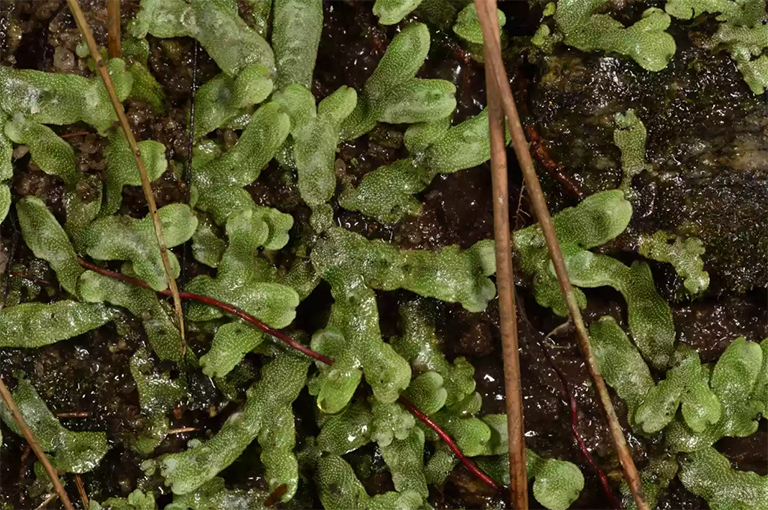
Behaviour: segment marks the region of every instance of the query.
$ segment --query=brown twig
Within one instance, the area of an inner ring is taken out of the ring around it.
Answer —
[[[13,418],[16,423],[40,462],[41,462],[57,493],[67,510],[75,510],[67,494],[60,481],[57,473],[51,464],[23,417],[10,392],[0,376],[0,396],[5,403]]]
[[[80,131],[78,132],[68,133],[60,135],[60,138],[66,139],[67,138],[79,136],[83,135],[87,135],[93,133],[90,131]]]
[[[121,57],[121,25],[120,21],[121,15],[121,0],[107,0],[108,34],[108,54],[110,58]]]
[[[185,330],[183,312],[178,288],[175,280],[163,234],[162,225],[159,218],[156,203],[152,192],[151,185],[139,148],[122,105],[118,97],[104,61],[100,54],[93,35],[77,0],[66,0],[75,19],[79,29],[85,39],[92,57],[101,76],[130,147],[139,170],[143,191],[146,198],[154,227],[167,281],[174,304],[175,310],[179,323],[182,353],[186,353]]]
[[[166,435],[175,435],[187,433],[191,432],[195,432],[199,429],[195,427],[181,427],[183,428],[172,429],[168,430]]]
[[[82,482],[82,480],[79,474],[75,473],[74,475],[75,483],[79,493],[84,509],[88,510],[90,506],[88,497]]]
[[[562,293],[578,335],[579,343],[607,418],[613,443],[623,470],[624,476],[631,491],[638,510],[648,510],[640,477],[631,455],[604,381],[596,364],[590,347],[588,334],[565,267],[565,263],[541,187],[533,165],[529,148],[519,117],[503,63],[500,45],[500,38],[496,12],[496,0],[475,0],[479,19],[482,29],[486,54],[486,65],[491,67],[491,76],[501,94],[501,100],[512,141],[534,209],[545,239],[550,257],[553,263]]]
[[[523,210],[523,206],[526,189],[525,187],[525,183],[523,182],[520,188],[516,210],[515,217],[515,230],[519,230],[526,221],[522,219],[523,215],[530,217],[530,214],[529,214]]]
[[[486,75],[489,121],[493,198],[496,276],[502,344],[507,416],[511,500],[514,508],[523,509],[528,508],[527,480],[520,371],[516,306],[515,302],[509,218],[508,179],[504,122],[497,87],[489,75],[490,68],[486,67]]]
[[[197,301],[207,305],[216,307],[228,313],[236,316],[260,329],[266,333],[282,341],[292,348],[327,365],[333,365],[333,360],[295,341],[283,333],[268,326],[246,312],[234,306],[206,296],[187,292],[180,292],[181,298]],[[458,446],[446,432],[418,409],[413,403],[401,396],[398,401],[426,425],[434,430],[463,464],[472,472],[492,488],[499,489],[498,484],[481,470],[463,454]],[[123,281],[147,289],[152,289],[146,282],[97,266],[82,259],[78,259],[80,265],[97,273]],[[169,295],[169,290],[158,292],[163,295]]]
[[[34,509],[37,510],[42,510],[46,508],[48,504],[49,504],[56,500],[59,496],[57,493],[53,493],[45,500],[38,506]]]
[[[87,411],[80,412],[70,412],[56,413],[57,418],[61,419],[64,418],[89,418],[91,415],[91,413]]]
[[[21,457],[20,458],[20,464],[24,464],[27,460],[31,452],[31,448],[28,444],[23,452]]]
[[[550,175],[554,179],[564,187],[572,197],[580,201],[584,199],[584,193],[579,185],[571,176],[567,174],[564,167],[556,162],[548,153],[538,133],[534,127],[531,125],[525,130],[530,140],[530,148],[534,156]]]

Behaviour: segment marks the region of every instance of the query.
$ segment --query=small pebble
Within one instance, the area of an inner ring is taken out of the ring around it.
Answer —
[[[55,48],[54,55],[54,68],[64,71],[68,71],[72,70],[75,66],[76,61],[75,57],[73,53],[67,49],[60,46]]]
[[[26,155],[29,151],[29,147],[25,145],[20,145],[16,147],[15,147],[12,155],[13,159],[20,159]]]

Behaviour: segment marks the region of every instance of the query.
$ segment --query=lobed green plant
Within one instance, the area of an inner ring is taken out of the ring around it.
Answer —
[[[336,179],[334,167],[337,147],[339,143],[341,125],[350,115],[357,105],[357,94],[354,89],[343,86],[322,101],[315,110],[315,99],[306,87],[296,84],[291,84],[275,95],[274,99],[288,112],[291,119],[292,160],[297,170],[299,191],[304,202],[315,208],[329,201],[333,195],[336,187]]]
[[[645,362],[613,318],[604,317],[590,326],[590,335],[596,361],[606,381],[627,404],[629,422],[643,433],[650,434],[660,431],[674,419],[678,407],[682,404],[681,413],[688,427],[699,432],[718,422],[721,416],[721,406],[717,397],[709,388],[706,368],[701,366],[697,352],[681,346],[675,354],[676,365],[668,371],[665,379],[655,383]]]
[[[185,357],[179,332],[172,320],[168,310],[162,305],[155,293],[150,290],[134,286],[91,271],[86,271],[80,278],[78,284],[79,294],[84,301],[100,305],[105,302],[127,309],[131,314],[140,319],[146,333],[149,344],[160,359],[174,361],[181,364]],[[193,363],[194,356],[189,350],[186,355],[187,361]]]
[[[169,510],[193,510],[244,509],[265,510],[270,507],[266,505],[270,492],[256,489],[244,490],[231,490],[226,488],[224,479],[216,477],[202,486],[194,492],[175,497],[173,502],[165,507]],[[286,508],[299,508],[289,503]]]
[[[263,37],[267,38],[270,27],[270,20],[272,9],[273,0],[244,0],[244,4],[248,8],[241,10],[241,14],[248,25]]]
[[[83,234],[84,251],[93,258],[99,260],[122,260],[129,264],[130,272],[148,283],[154,290],[159,291],[166,289],[167,285],[160,252],[156,240],[152,220],[149,215],[140,220],[124,215],[102,217],[92,222]],[[184,204],[170,204],[159,209],[158,214],[163,230],[167,247],[173,247],[182,244],[191,238],[197,226],[197,220],[190,208]],[[173,253],[168,253],[175,278],[179,276],[180,268],[178,260]]]
[[[551,510],[566,510],[578,498],[584,487],[584,478],[578,467],[572,463],[553,459],[544,459],[530,449],[526,449],[526,464],[528,480],[533,479],[533,494],[537,501],[545,507]],[[478,459],[479,465],[498,480],[503,480],[506,485],[509,480],[509,460],[507,456],[502,457]]]
[[[758,475],[731,470],[728,461],[710,446],[723,437],[744,437],[756,432],[760,415],[768,409],[768,338],[759,344],[740,338],[733,341],[713,367],[701,365],[697,354],[688,348],[678,348],[676,364],[658,384],[654,383],[647,365],[613,318],[604,317],[589,327],[596,362],[606,381],[627,404],[630,424],[643,434],[663,433],[668,454],[653,458],[641,474],[649,504],[654,505],[665,488],[676,475],[690,491],[706,499],[711,508],[752,508],[746,493],[751,493],[750,484],[762,491]],[[626,486],[622,489],[627,504],[632,508],[629,491]]]
[[[157,505],[153,493],[145,493],[138,489],[129,494],[128,498],[110,498],[103,502],[103,506],[91,499],[89,510],[101,510],[104,508],[111,510],[157,510]]]
[[[383,25],[391,25],[396,24],[403,20],[406,16],[412,12],[421,4],[422,0],[376,0],[373,9],[373,14],[379,18],[379,23]]]
[[[339,204],[346,209],[358,210],[385,223],[393,223],[418,212],[421,204],[414,196],[424,190],[438,174],[447,174],[474,167],[489,160],[490,152],[487,110],[455,126],[451,126],[449,118],[411,125],[405,133],[404,138],[405,145],[413,155],[409,158],[399,160],[390,165],[381,167],[366,175],[356,188],[348,187],[339,196]]]
[[[390,508],[396,508],[406,510],[419,510],[423,504],[423,498],[416,492],[399,493],[394,491],[370,497],[361,483],[357,478],[351,466],[341,457],[334,455],[327,455],[320,458],[317,462],[315,478],[321,502],[326,510],[374,510]]]
[[[651,235],[641,235],[638,241],[638,252],[644,257],[661,262],[672,264],[676,271],[684,280],[684,286],[692,296],[699,295],[708,288],[710,279],[708,272],[703,270],[704,264],[701,256],[706,252],[703,243],[696,237],[682,238],[663,231],[658,231]]]
[[[376,0],[372,11],[382,25],[393,25],[401,22],[410,14],[415,11],[422,18],[442,29],[452,25],[454,33],[471,45],[482,45],[483,41],[479,22],[474,4],[470,1],[432,0]],[[507,18],[501,10],[497,10],[499,26],[504,26]]]
[[[41,170],[50,175],[58,176],[66,183],[72,185],[80,179],[75,164],[75,156],[74,151],[68,143],[55,134],[53,130],[41,124],[27,119],[21,113],[17,113],[5,123],[4,134],[14,143],[27,145],[33,160]]]
[[[68,300],[62,300],[51,304],[35,303],[25,303],[4,309],[0,317],[0,347],[21,348],[38,348],[81,335],[97,328],[109,322],[114,316],[114,312],[101,304],[91,304]]]
[[[148,64],[150,49],[148,40],[142,39],[137,39],[127,34],[121,42],[122,57],[126,62],[126,68],[133,78],[133,83],[129,97],[133,99],[144,101],[152,107],[157,113],[165,113],[167,105],[167,99],[161,86],[150,72]],[[89,53],[87,45],[83,44],[76,49],[79,56],[86,57]]]
[[[47,406],[30,382],[21,375],[17,375],[17,386],[12,395],[24,419],[44,452],[51,454],[50,459],[53,466],[60,471],[74,473],[85,473],[95,468],[106,454],[108,450],[106,434],[102,432],[73,432],[63,427]],[[7,427],[17,434],[21,435],[21,431],[4,402],[0,407],[0,416]]]
[[[183,37],[191,37],[199,41],[203,47],[225,74],[235,77],[244,69],[255,64],[261,64],[272,72],[275,68],[275,59],[272,49],[265,39],[250,27],[239,17],[236,3],[226,0],[194,0],[190,2],[183,0],[142,0],[140,9],[128,33],[138,39],[143,39],[149,34],[160,38]]]
[[[228,419],[216,435],[196,447],[183,452],[164,455],[157,460],[146,461],[143,466],[148,475],[159,467],[166,484],[170,486],[175,494],[187,494],[194,491],[209,481],[241,455],[247,446],[257,437],[262,448],[261,461],[266,469],[266,479],[272,491],[283,485],[287,486],[286,499],[290,499],[296,491],[298,483],[298,465],[294,454],[295,434],[292,404],[305,384],[308,362],[291,352],[279,355],[263,367],[261,377],[248,391],[248,398],[244,407]]]
[[[723,437],[746,437],[757,431],[759,416],[768,410],[768,404],[766,388],[768,384],[768,360],[766,356],[768,349],[768,341],[764,340],[761,344],[746,342],[744,338],[738,338],[732,342],[715,365],[709,378],[709,386],[720,402],[722,407],[720,419],[715,424],[709,424],[701,430],[696,430],[677,418],[671,423],[665,433],[667,447],[670,451],[681,452],[693,452],[711,445]]]
[[[597,50],[616,53],[630,57],[644,69],[650,71],[659,71],[666,67],[676,50],[675,40],[666,31],[671,22],[670,16],[659,8],[650,8],[644,11],[642,18],[630,27],[626,27],[619,21],[606,14],[596,12],[607,4],[610,0],[558,0],[554,17],[556,29],[555,33],[547,24],[541,26],[532,42],[545,51],[560,42],[586,52]]]
[[[104,202],[99,211],[99,216],[110,216],[118,212],[122,203],[122,197],[123,187],[127,185],[134,186],[142,185],[137,165],[126,138],[122,131],[110,133],[108,146],[104,153],[107,167],[105,174],[105,191]],[[151,140],[137,142],[150,182],[154,182],[161,177],[168,167],[168,163],[165,156],[166,150],[164,144]],[[74,168],[74,155],[73,157],[73,170]]]
[[[4,220],[7,215],[11,205],[11,193],[8,184],[5,182],[12,178],[13,174],[12,155],[13,157],[13,146],[11,141],[4,133],[4,127],[8,120],[8,116],[4,111],[0,110],[0,123],[3,129],[0,129],[0,223]]]
[[[75,251],[66,233],[42,200],[30,196],[19,200],[16,205],[19,223],[25,240],[35,256],[47,261],[56,274],[58,281],[65,290],[74,296],[78,296],[77,287],[78,280],[84,269],[79,265]]]
[[[296,84],[311,90],[313,73],[323,25],[323,4],[314,0],[275,0],[273,7],[273,25],[272,46],[274,51],[277,70],[277,80],[276,85],[279,89],[291,84]]]
[[[419,79],[414,77],[422,66],[428,54],[430,45],[430,34],[425,24],[413,23],[404,28],[390,43],[385,54],[364,87],[354,110],[341,125],[341,140],[347,140],[357,138],[365,134],[375,127],[377,122],[404,123],[434,122],[449,116],[456,109],[455,87],[452,83],[442,80]]]
[[[661,495],[678,473],[679,469],[679,465],[677,460],[674,456],[666,455],[652,457],[646,466],[640,473],[646,500],[650,508],[657,508],[657,504]],[[628,508],[635,510],[637,508],[628,485],[623,481],[621,487],[622,497],[622,504]]]
[[[710,41],[710,45],[714,47],[725,46],[731,54],[745,81],[756,95],[763,94],[768,86],[768,57],[763,53],[768,46],[766,18],[766,0],[733,1],[729,0],[668,0],[665,9],[672,16],[686,20],[704,13],[718,14],[716,19],[721,22],[717,31]]]
[[[620,149],[622,156],[623,179],[619,187],[625,194],[629,194],[633,177],[646,170],[651,171],[652,167],[646,161],[646,146],[647,132],[645,126],[632,109],[623,114],[617,114],[615,118],[617,127],[614,133],[614,143]]]
[[[481,28],[474,3],[468,3],[459,13],[453,28],[454,33],[469,43],[479,45],[483,45],[483,37]],[[506,23],[506,16],[501,10],[497,9],[498,27],[503,27]]]
[[[265,339],[264,333],[252,326],[238,322],[231,322],[220,326],[216,332],[209,351],[200,359],[200,364],[204,373],[210,377],[224,377],[242,361],[243,357],[261,344]]]
[[[129,446],[142,455],[151,455],[169,431],[168,412],[186,396],[187,372],[201,368],[231,400],[237,398],[236,381],[253,380],[245,402],[212,437],[190,442],[187,450],[149,459],[142,465],[148,475],[157,474],[175,493],[171,509],[266,508],[269,494],[282,493],[282,506],[298,507],[299,462],[311,468],[321,501],[326,509],[426,509],[430,485],[442,485],[459,459],[397,401],[405,396],[453,437],[461,450],[501,483],[508,483],[506,415],[481,415],[482,397],[475,391],[474,368],[466,358],[446,359],[435,332],[434,299],[460,304],[469,312],[480,312],[495,296],[493,242],[484,240],[467,249],[407,250],[345,230],[334,223],[335,161],[338,143],[368,134],[379,122],[408,125],[403,139],[410,156],[367,174],[355,188],[343,181],[338,205],[392,223],[420,210],[416,196],[438,175],[478,166],[490,158],[487,111],[452,126],[455,88],[451,82],[416,78],[430,50],[430,31],[423,23],[404,24],[361,92],[345,86],[319,101],[310,91],[323,21],[322,4],[314,0],[246,0],[243,19],[234,0],[144,0],[124,42],[126,60],[107,60],[120,98],[140,99],[162,112],[167,100],[148,69],[149,44],[145,37],[194,37],[223,71],[197,91],[191,204],[170,204],[159,210],[169,248],[192,240],[194,258],[217,271],[191,279],[184,289],[235,305],[278,329],[293,323],[299,303],[324,279],[334,300],[326,326],[311,337],[312,348],[335,361],[309,371],[310,360],[265,341],[262,331],[225,317],[222,310],[193,302],[185,315],[197,330],[210,332],[214,339],[198,362],[191,348],[185,351],[171,313],[153,292],[80,268],[77,255],[123,262],[121,270],[161,290],[167,287],[150,220],[119,214],[124,186],[140,184],[125,136],[110,129],[115,117],[99,79],[0,68],[0,86],[9,92],[0,99],[0,182],[12,178],[12,143],[27,145],[37,166],[65,183],[66,221],[63,228],[41,200],[29,196],[16,201],[22,235],[35,256],[47,262],[64,290],[79,301],[16,304],[0,313],[0,347],[37,348],[90,331],[117,317],[111,306],[124,308],[141,321],[150,347],[138,350],[129,362],[143,412]],[[740,508],[744,487],[762,491],[762,481],[733,471],[710,455],[710,445],[723,436],[749,435],[768,406],[768,345],[736,340],[713,368],[701,364],[697,353],[677,345],[669,305],[658,295],[647,263],[628,265],[593,250],[625,231],[633,210],[627,198],[633,176],[650,168],[645,158],[646,129],[632,110],[616,117],[615,143],[622,150],[622,189],[601,192],[554,216],[555,226],[581,307],[587,303],[581,288],[612,286],[625,296],[632,342],[615,322],[605,318],[591,325],[594,352],[607,381],[628,404],[630,424],[643,435],[663,434],[669,451],[690,453],[679,470],[682,482],[717,508]],[[547,37],[545,24],[534,40],[545,47],[560,41],[584,51],[602,50],[628,55],[648,70],[663,69],[674,52],[667,13],[651,8],[630,28],[598,10],[608,0],[560,0],[553,14],[557,34]],[[28,381],[20,378],[15,397],[35,433],[62,471],[84,472],[95,467],[107,451],[105,434],[64,430]],[[311,233],[295,236],[290,270],[278,270],[271,252],[287,248],[294,218],[275,209],[257,206],[247,189],[273,159],[295,174],[301,199],[312,209]],[[415,10],[474,45],[483,43],[473,4],[457,6],[438,0],[378,0],[372,8],[383,24],[395,24]],[[678,17],[701,12],[721,12],[720,40],[740,56],[762,51],[755,6],[733,8],[718,0],[669,0],[666,11]],[[528,449],[526,466],[536,500],[550,510],[569,508],[584,487],[584,477],[573,463],[542,458]],[[639,238],[638,249],[644,257],[672,264],[693,296],[708,287],[700,242],[659,233]],[[513,242],[522,270],[532,276],[536,301],[563,316],[566,312],[538,224],[515,233]],[[85,121],[109,138],[103,179],[78,173],[72,148],[46,124],[62,125]],[[373,442],[391,475],[394,491],[370,497],[343,456]],[[230,490],[219,476],[256,438],[269,490]],[[296,452],[293,404],[305,386],[316,399],[319,434]],[[404,289],[422,297],[401,302],[399,336],[382,339],[376,292]],[[642,474],[649,500],[655,500],[677,471],[677,458],[654,459]],[[164,145],[147,139],[139,145],[152,181],[168,169]],[[137,490],[126,498],[107,499],[105,507],[144,510],[157,508],[154,492]],[[206,135],[221,127],[243,129],[236,145],[226,152]],[[258,379],[239,363],[252,351],[269,357]],[[0,184],[0,219],[11,205],[8,187]],[[155,363],[155,357],[182,369],[177,377]],[[670,369],[657,384],[646,361],[655,369]],[[17,432],[3,407],[2,419]],[[711,481],[728,480],[722,489]],[[178,276],[179,261],[170,255]]]
[[[760,476],[756,473],[740,471],[732,468],[728,459],[714,449],[709,446],[687,456],[681,463],[679,477],[685,487],[691,492],[705,499],[712,510],[724,510],[728,509],[741,510],[759,510],[768,508],[768,477]]]
[[[82,121],[94,127],[103,134],[117,119],[106,90],[99,76],[89,78],[68,74],[56,74],[27,69],[21,70],[0,66],[0,86],[4,92],[0,101],[0,109],[10,116],[20,114],[30,121],[39,124],[67,125]],[[123,59],[115,58],[108,61],[107,67],[114,84],[118,97],[122,101],[126,99],[132,87],[133,79],[126,69]]]
[[[598,246],[617,236],[627,227],[633,209],[619,189],[597,193],[587,198],[576,207],[563,210],[553,218],[571,283],[576,287],[577,300],[582,308],[586,306],[586,297],[577,287],[591,288],[605,286],[610,286],[621,292],[627,303],[627,314],[634,341],[645,359],[655,368],[667,368],[674,349],[675,335],[671,312],[668,303],[657,293],[649,266],[644,262],[634,262],[630,268],[612,257],[588,251],[593,247]],[[567,312],[547,251],[542,232],[538,224],[516,232],[513,237],[513,245],[519,254],[521,270],[534,276],[533,289],[537,302],[543,306],[550,307],[556,315],[566,316]]]
[[[218,128],[230,125],[238,126],[245,123],[245,119],[250,116],[252,107],[264,101],[272,92],[274,84],[269,69],[261,64],[255,64],[246,68],[235,78],[223,73],[202,85],[196,94],[195,113],[194,120],[196,137],[202,137]]]
[[[208,296],[228,302],[244,310],[270,325],[278,328],[285,327],[293,321],[296,307],[299,303],[299,297],[295,290],[285,285],[271,282],[264,274],[267,262],[256,257],[259,247],[263,247],[286,244],[281,238],[287,238],[286,230],[292,225],[292,217],[267,208],[259,208],[245,209],[231,216],[227,221],[227,233],[229,240],[229,245],[223,255],[215,279],[205,274],[191,280],[186,287],[188,291]],[[186,313],[192,321],[206,321],[221,318],[223,314],[219,309],[193,302]],[[275,226],[286,225],[285,231]]]
[[[173,380],[168,371],[162,372],[157,370],[148,350],[141,348],[135,352],[130,361],[130,372],[136,384],[142,416],[142,422],[132,444],[133,448],[141,454],[147,455],[152,453],[165,438],[169,429],[169,420],[166,413],[178,405],[186,395],[187,390],[185,373]]]

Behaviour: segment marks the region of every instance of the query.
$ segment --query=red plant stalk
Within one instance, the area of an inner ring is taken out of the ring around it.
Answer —
[[[531,153],[550,175],[564,187],[572,197],[580,201],[585,197],[584,193],[579,185],[571,176],[567,174],[564,167],[551,158],[546,149],[538,133],[534,127],[531,125],[525,130],[530,140],[530,145]]]
[[[572,432],[584,457],[599,477],[603,489],[611,504],[615,510],[622,510],[622,505],[610,487],[608,479],[606,475],[593,459],[578,429],[578,408],[576,400],[571,392],[567,381],[561,369],[557,366],[552,358],[546,345],[541,345],[543,351],[549,363],[559,378],[562,385],[565,397],[569,404],[570,414],[570,423]]]
[[[306,355],[327,365],[333,365],[333,360],[295,341],[285,334],[270,327],[246,312],[234,306],[204,295],[187,292],[179,292],[179,298],[195,301],[218,308],[249,323]],[[401,396],[398,401],[428,427],[435,431],[465,467],[485,483],[495,490],[499,490],[500,486],[463,454],[453,439],[439,426],[417,408],[412,402]],[[135,278],[103,268],[82,259],[77,259],[81,266],[94,272],[144,288],[152,289],[147,283]],[[170,290],[165,290],[157,293],[167,296],[171,296]]]
[[[207,305],[216,307],[230,314],[234,315],[251,324],[268,334],[284,342],[292,348],[301,352],[310,357],[329,365],[333,363],[331,359],[304,346],[283,333],[270,327],[246,312],[234,306],[206,296],[198,294],[186,292],[178,292],[181,298],[200,302]],[[147,283],[135,278],[131,277],[109,270],[88,262],[82,259],[78,259],[80,265],[94,272],[144,288],[152,289]],[[166,289],[157,293],[167,296],[171,296],[170,290]]]
[[[41,285],[49,286],[51,285],[49,281],[24,274],[17,271],[10,270],[9,274],[32,282]]]
[[[73,137],[90,134],[93,133],[90,131],[81,131],[77,132],[69,133],[61,135],[60,134],[60,138],[68,138]]]
[[[457,445],[447,433],[438,425],[422,412],[411,402],[401,395],[397,401],[406,408],[427,426],[437,433],[439,437],[443,440],[464,466],[468,469],[480,479],[495,490],[499,490],[500,486],[491,478],[481,470],[461,452]]]

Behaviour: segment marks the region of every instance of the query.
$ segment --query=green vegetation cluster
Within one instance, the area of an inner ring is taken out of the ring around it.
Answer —
[[[453,125],[455,87],[448,81],[416,78],[430,50],[430,28],[419,22],[405,24],[360,92],[344,86],[318,102],[310,88],[324,20],[319,0],[249,0],[249,17],[241,18],[234,0],[144,0],[125,40],[126,60],[108,59],[119,97],[143,99],[159,112],[166,106],[162,90],[147,68],[146,36],[196,38],[223,72],[199,89],[195,114],[196,134],[190,204],[169,204],[158,211],[169,248],[191,241],[194,258],[217,271],[187,281],[185,290],[230,303],[277,329],[292,324],[301,301],[323,280],[330,286],[333,303],[326,325],[309,339],[312,349],[336,361],[330,367],[283,348],[259,330],[207,305],[192,303],[185,316],[197,327],[214,332],[210,348],[198,358],[184,349],[171,313],[153,292],[81,268],[77,256],[122,263],[120,272],[147,282],[156,292],[168,288],[150,220],[119,214],[124,186],[139,184],[137,169],[124,136],[113,128],[114,114],[99,79],[0,67],[0,181],[12,178],[12,144],[26,144],[37,167],[64,182],[67,220],[62,225],[39,197],[24,197],[15,203],[23,238],[36,257],[47,262],[68,298],[50,304],[23,302],[0,312],[0,347],[33,349],[81,335],[117,318],[121,307],[140,320],[149,343],[132,356],[129,366],[139,394],[141,425],[128,446],[145,459],[144,473],[160,477],[175,495],[171,509],[266,508],[269,495],[277,489],[288,508],[309,471],[325,509],[428,509],[429,485],[442,485],[458,461],[434,433],[397,402],[402,394],[454,438],[462,452],[503,485],[509,483],[506,416],[482,414],[472,364],[463,356],[449,361],[440,349],[435,326],[435,300],[461,304],[468,312],[481,312],[496,295],[493,240],[480,241],[468,249],[407,250],[345,230],[334,223],[331,201],[336,192],[335,155],[339,142],[361,137],[381,122],[407,125],[404,140],[410,156],[368,173],[357,186],[341,182],[338,205],[389,223],[419,212],[418,195],[435,177],[480,165],[490,158],[487,112]],[[767,486],[764,478],[734,470],[710,445],[722,437],[748,435],[756,431],[758,415],[768,413],[768,345],[735,340],[715,366],[702,365],[696,352],[677,344],[669,304],[658,294],[647,262],[627,264],[594,250],[625,232],[632,214],[630,184],[634,176],[651,168],[645,160],[646,129],[632,110],[616,118],[615,142],[621,150],[625,177],[619,189],[596,193],[553,219],[580,306],[586,307],[586,288],[610,286],[626,299],[630,338],[613,319],[603,318],[590,327],[596,357],[608,383],[627,404],[630,424],[638,434],[663,436],[670,457],[652,460],[644,472],[647,494],[655,499],[674,476],[716,508],[741,508]],[[544,25],[536,38],[544,47],[556,38],[579,49],[613,51],[631,57],[648,70],[662,69],[674,52],[667,13],[652,8],[631,28],[595,11],[604,1],[560,1],[553,12],[558,34],[548,35]],[[200,369],[226,393],[245,355],[255,351],[266,358],[242,405],[214,434],[178,453],[154,455],[169,430],[168,413],[186,396],[189,373]],[[96,467],[110,448],[105,433],[74,432],[62,427],[29,381],[19,374],[14,396],[36,437],[61,472],[85,473]],[[294,218],[277,210],[257,205],[246,190],[273,159],[296,172],[300,196],[312,210],[313,238],[286,273],[278,270],[270,254],[287,246]],[[527,470],[535,498],[548,509],[568,509],[584,488],[584,477],[576,465],[527,451]],[[513,245],[539,304],[562,316],[567,315],[539,225],[514,232]],[[673,265],[693,297],[708,287],[700,242],[659,233],[640,240],[637,248],[644,257]],[[483,44],[473,4],[461,8],[432,0],[377,0],[373,8],[382,24],[397,24],[417,8],[432,20],[438,11],[468,44]],[[73,149],[48,126],[86,122],[109,140],[103,184],[77,170]],[[391,474],[394,491],[370,496],[344,456],[374,442]],[[269,491],[228,489],[219,474],[239,457],[256,440]],[[417,294],[400,305],[398,337],[382,338],[376,292],[400,289]],[[305,386],[316,401],[317,437],[304,438],[297,449],[293,405]],[[666,11],[684,18],[686,4],[697,12],[721,12],[725,26],[757,19],[713,0],[705,4],[671,0]],[[155,494],[144,486],[122,499],[111,498],[90,508],[156,509]],[[151,181],[169,169],[163,144],[148,139],[139,143]],[[243,130],[237,143],[226,152],[205,135],[223,126]],[[5,217],[12,201],[7,185],[0,185],[0,217]],[[11,430],[19,432],[4,406],[0,415]],[[177,258],[170,256],[175,277],[181,272]],[[86,199],[80,192],[84,186],[97,191]],[[657,383],[650,369],[667,372]]]
[[[673,19],[687,20],[706,15],[716,15],[717,31],[706,43],[714,51],[727,50],[737,65],[745,81],[756,95],[763,94],[768,86],[768,56],[764,52],[768,47],[768,19],[765,0],[668,0],[662,9],[655,6],[644,11],[640,20],[628,27],[604,11],[612,6],[610,0],[558,0],[547,4],[544,10],[545,16],[552,16],[552,23],[546,22],[540,26],[532,42],[545,52],[551,52],[559,42],[583,51],[601,51],[623,55],[631,58],[647,71],[658,71],[666,67],[676,51],[675,41],[667,31]]]

